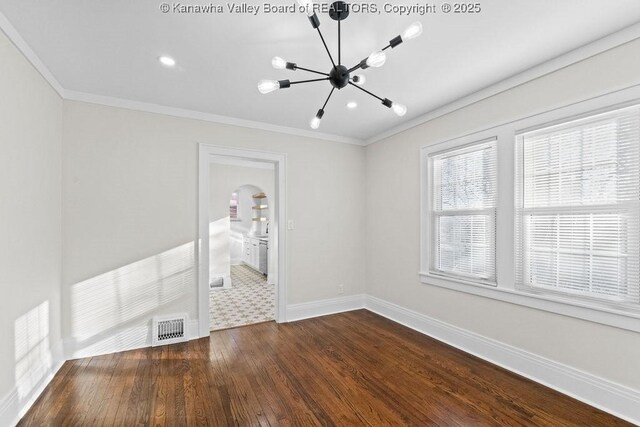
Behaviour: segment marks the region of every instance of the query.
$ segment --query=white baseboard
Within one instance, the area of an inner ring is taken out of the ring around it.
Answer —
[[[189,341],[201,338],[200,336],[199,338],[199,323],[198,319],[191,319],[189,320],[188,337]]]
[[[640,425],[640,391],[635,390],[520,349],[457,327],[375,297],[367,296],[365,305],[368,310],[474,355],[581,401],[633,423]]]
[[[39,365],[30,368],[30,377],[16,384],[8,394],[0,400],[0,426],[15,426],[31,407],[47,386],[61,367],[64,362],[63,342],[60,340],[50,348],[51,355],[50,360]],[[34,377],[39,379],[33,384],[29,383]]]
[[[111,333],[103,337],[96,337],[90,344],[85,344],[81,341],[70,339],[64,341],[65,358],[68,360],[102,355],[125,351],[140,349],[152,346],[152,327],[150,321],[148,326],[137,326],[121,330],[115,333]],[[192,340],[200,338],[198,334],[198,319],[190,319],[188,326],[188,340]]]
[[[287,306],[286,315],[287,322],[295,321],[315,317],[360,309],[365,307],[366,296],[362,293],[357,295],[353,295],[298,304],[292,304]]]

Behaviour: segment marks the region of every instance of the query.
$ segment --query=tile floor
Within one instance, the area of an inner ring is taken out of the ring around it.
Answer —
[[[212,331],[268,321],[275,319],[275,286],[267,284],[266,276],[245,265],[231,266],[232,289],[210,289],[210,327]]]

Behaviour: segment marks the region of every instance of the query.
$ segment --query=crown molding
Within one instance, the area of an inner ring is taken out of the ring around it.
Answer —
[[[365,145],[373,144],[437,118],[453,112],[531,81],[562,69],[619,46],[640,38],[640,23],[637,23],[595,41],[563,54],[520,73],[514,75],[495,84],[463,97],[435,109],[409,121],[367,139]]]
[[[590,43],[582,46],[485,88],[437,108],[409,121],[366,139],[361,139],[283,126],[191,110],[69,90],[64,88],[24,40],[5,16],[0,11],[0,28],[58,94],[63,99],[90,103],[139,111],[192,119],[241,127],[269,131],[322,140],[365,146],[378,142],[400,133],[498,94],[574,64],[616,47],[640,38],[640,23],[635,24]]]
[[[313,131],[236,118],[232,117],[148,103],[75,91],[65,89],[30,47],[2,12],[0,12],[0,29],[57,93],[60,97],[66,100],[78,101],[138,111],[147,112],[241,127],[281,133],[322,140],[364,146],[365,140],[327,133]]]
[[[366,143],[363,140],[337,135],[289,127],[219,115],[149,103],[130,100],[75,91],[65,90],[65,100],[77,101],[121,108],[138,111],[211,122],[216,123],[293,135],[316,139],[362,146]]]
[[[58,81],[21,36],[2,12],[0,10],[0,30],[2,30],[8,38],[50,85],[57,93],[62,98],[64,98],[64,89]]]

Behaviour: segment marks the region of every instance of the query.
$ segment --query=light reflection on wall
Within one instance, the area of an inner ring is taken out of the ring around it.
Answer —
[[[210,277],[209,281],[216,277],[224,277],[226,281],[230,276],[230,219],[228,216],[209,223],[209,235],[210,261],[209,265]]]
[[[120,348],[129,348],[145,345],[140,340],[140,335],[136,330],[143,331],[148,327],[148,323],[158,308],[181,299],[193,292],[194,243],[190,242],[156,255],[140,260],[73,285],[70,291],[71,315],[71,330],[74,348],[70,349],[73,356],[78,357],[88,354],[99,354],[101,350],[113,351],[114,346]]]
[[[52,366],[52,355],[50,350],[49,325],[49,301],[45,301],[14,321],[15,350],[15,377],[19,399],[27,397],[46,375]]]

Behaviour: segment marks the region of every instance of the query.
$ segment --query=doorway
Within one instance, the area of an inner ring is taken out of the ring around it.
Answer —
[[[271,264],[277,262],[277,253],[269,250],[273,245],[270,232],[270,226],[273,221],[273,209],[269,202],[273,202],[274,168],[272,164],[245,162],[241,164],[231,164],[226,158],[224,163],[217,161],[210,163],[210,202],[209,213],[210,233],[209,244],[210,252],[209,303],[210,330],[225,329],[275,320],[275,290]]]
[[[286,274],[285,155],[249,150],[239,150],[204,144],[199,144],[199,253],[198,294],[199,336],[208,336],[210,330],[267,320],[286,321]],[[238,178],[243,170],[252,170],[256,173],[246,174],[247,179]],[[218,197],[215,192],[224,191],[226,195]],[[264,300],[269,300],[271,307],[264,306]],[[247,307],[243,314],[238,308]],[[271,179],[261,178],[270,174]]]

